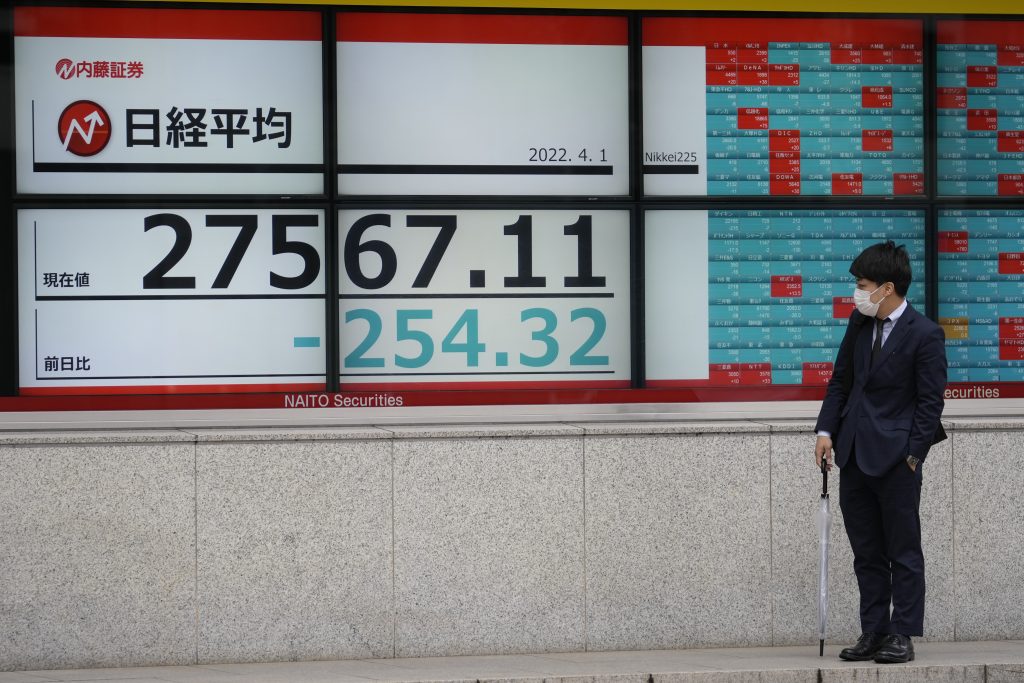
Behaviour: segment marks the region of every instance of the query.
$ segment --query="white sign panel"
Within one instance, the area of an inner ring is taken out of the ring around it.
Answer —
[[[630,377],[629,212],[612,210],[344,210],[339,215],[341,360],[341,388],[453,387],[458,388],[531,387],[628,387]]]
[[[678,379],[707,379],[709,351],[708,338],[708,211],[696,210],[681,211],[653,210],[645,213],[645,321],[645,367],[647,380]]]
[[[628,67],[626,18],[618,17],[362,13],[341,13],[338,18],[338,117],[339,191],[346,195],[625,195],[628,191]]]
[[[149,393],[179,392],[198,387],[228,391],[322,390],[326,385],[325,335],[324,214],[316,209],[236,209],[36,209],[18,211],[19,328],[21,393],[26,395],[145,391]]]
[[[15,71],[17,192],[29,194],[323,194],[324,187],[321,15],[312,12],[118,8],[22,7],[15,10]]]
[[[644,188],[647,195],[707,195],[707,163],[705,84],[705,51],[703,47],[677,46],[672,47],[644,46],[643,51],[643,87],[645,95],[644,120]]]

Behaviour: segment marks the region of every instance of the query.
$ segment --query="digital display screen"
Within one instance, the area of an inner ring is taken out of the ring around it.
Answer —
[[[611,210],[430,210],[341,210],[339,217],[341,387],[355,389],[542,387],[628,388],[630,384],[630,212]]]
[[[733,196],[923,195],[925,188],[924,159],[922,23],[914,20],[656,17],[643,19],[643,171],[645,194],[654,196],[673,195]]]
[[[190,391],[323,391],[326,385],[325,340],[324,211],[296,209],[246,209],[34,209],[18,211],[18,250],[20,381],[22,395],[67,395],[79,393],[186,393]]]
[[[0,393],[68,403],[99,397],[238,396],[247,406],[276,395],[386,396],[374,406],[597,401],[813,400],[824,390],[853,307],[850,263],[866,247],[891,238],[909,249],[915,278],[907,298],[919,311],[937,316],[947,336],[951,398],[1024,396],[1024,18],[973,20],[933,16],[704,13],[312,7],[211,8],[139,6],[22,6],[12,9],[12,228],[4,245],[17,287],[6,347],[18,357],[0,377]]]
[[[848,269],[863,249],[889,238],[906,247],[911,257],[914,278],[907,300],[923,311],[925,212],[912,210],[731,210],[654,210],[645,212],[646,328],[645,363],[648,387],[823,385],[831,377],[834,359],[853,308],[855,281]]]
[[[939,21],[937,27],[938,194],[948,196],[995,196],[1024,197],[1024,21]]]
[[[994,210],[943,210],[938,219],[939,322],[945,329],[950,382],[1024,382],[1024,209]]]
[[[17,192],[31,194],[323,194],[324,190],[322,31],[319,12],[115,8],[21,7],[15,9],[14,71],[15,79]]]
[[[621,17],[374,13],[340,13],[337,20],[339,192],[344,195],[626,195],[629,189],[627,19]]]

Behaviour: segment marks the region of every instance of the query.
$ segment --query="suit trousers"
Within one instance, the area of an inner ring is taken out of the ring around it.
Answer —
[[[860,592],[860,615],[862,632],[891,633],[913,636],[922,636],[925,598],[925,572],[919,511],[923,463],[918,465],[915,473],[902,461],[879,478],[864,474],[856,464],[856,443],[850,461],[841,469],[840,486],[840,505],[854,557],[854,568]]]

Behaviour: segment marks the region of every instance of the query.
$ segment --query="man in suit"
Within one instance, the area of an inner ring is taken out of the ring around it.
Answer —
[[[940,424],[947,369],[943,329],[914,309],[905,299],[913,275],[905,248],[889,241],[866,248],[853,262],[849,270],[856,280],[855,305],[817,421],[816,462],[831,469],[833,448],[835,462],[840,468],[840,505],[854,557],[854,567],[860,594],[861,635],[856,644],[841,651],[842,660],[896,663],[914,660],[912,636],[922,636],[925,594],[925,581],[919,509],[923,465]]]

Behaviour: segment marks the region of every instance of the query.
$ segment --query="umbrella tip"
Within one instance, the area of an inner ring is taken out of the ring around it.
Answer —
[[[824,640],[822,639],[820,640],[819,641],[819,657],[823,657],[824,644]]]

